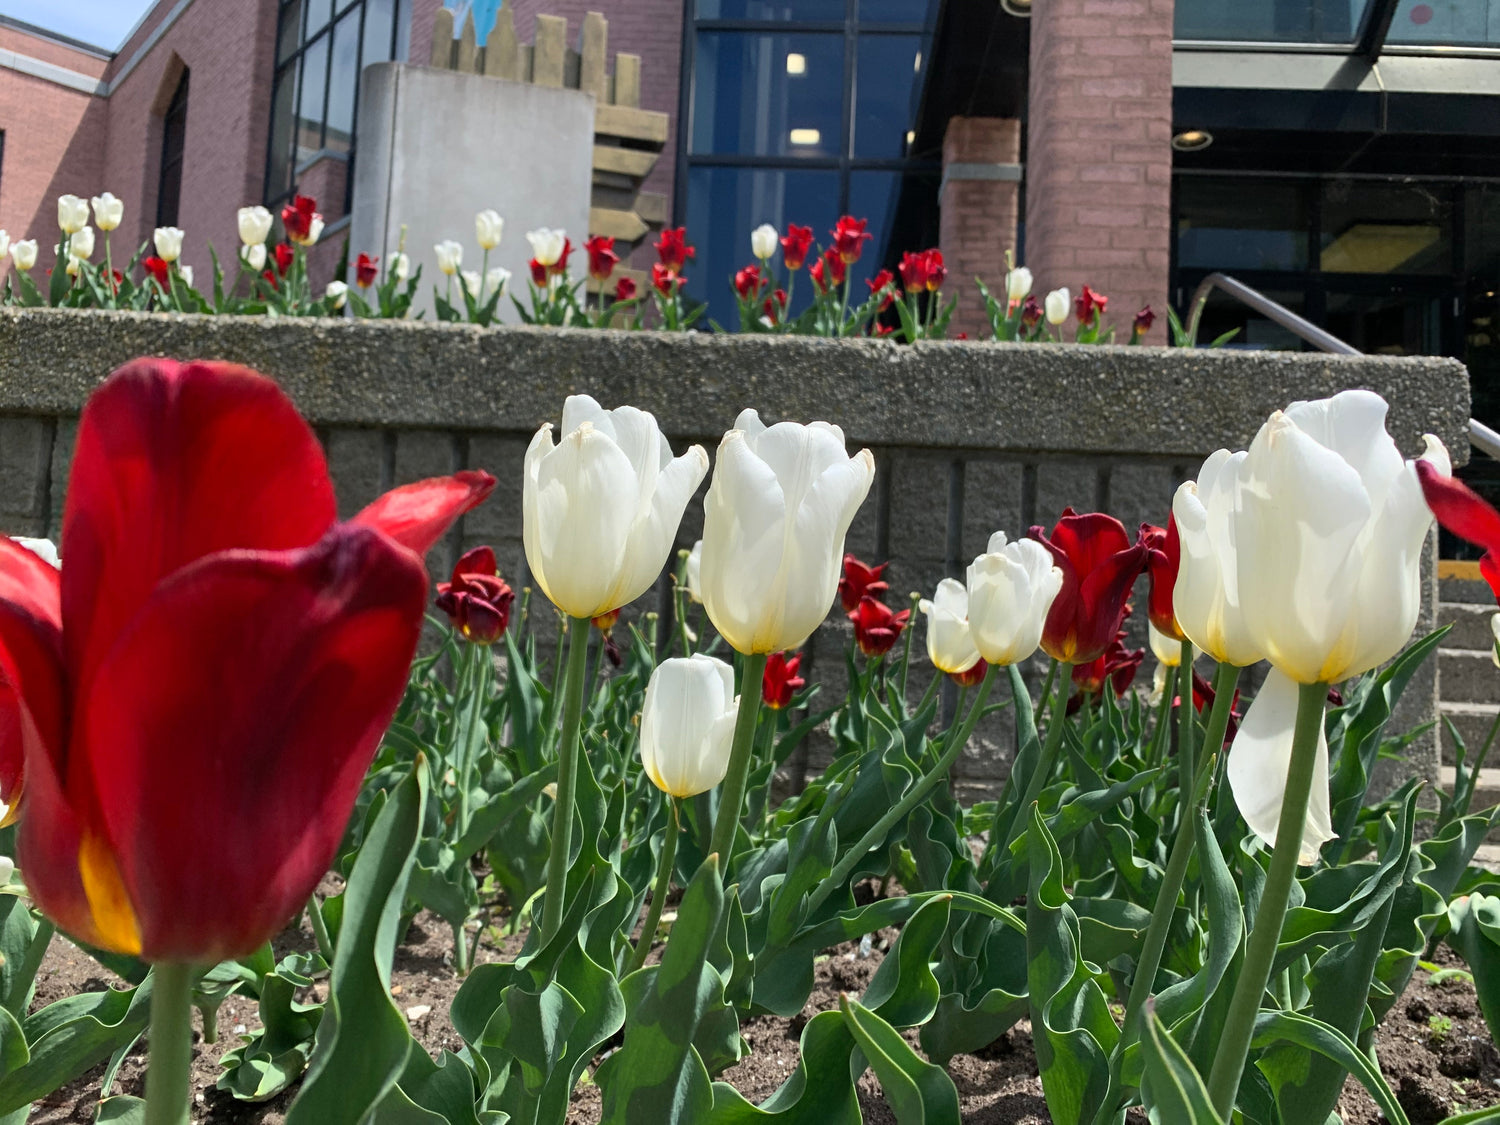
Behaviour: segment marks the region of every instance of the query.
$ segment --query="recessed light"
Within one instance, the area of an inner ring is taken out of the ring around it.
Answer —
[[[922,65],[922,54],[919,50],[915,56],[914,61],[914,73],[919,73]]]
[[[790,131],[789,137],[792,144],[802,146],[813,146],[819,144],[821,139],[820,129],[812,128],[795,128]]]
[[[797,76],[805,74],[807,65],[805,55],[793,52],[787,54],[785,65],[787,74]]]
[[[1001,6],[1008,14],[1021,18],[1030,18],[1032,6],[1031,0],[1001,0]]]
[[[1173,149],[1184,152],[1199,151],[1205,149],[1211,145],[1214,139],[1211,133],[1202,129],[1188,129],[1174,135],[1171,141]]]
[[[906,142],[908,146],[914,143],[916,135],[915,130],[909,130],[906,134]]]

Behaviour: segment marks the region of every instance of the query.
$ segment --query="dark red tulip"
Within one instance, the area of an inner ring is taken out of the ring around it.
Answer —
[[[436,607],[447,615],[454,627],[465,639],[478,644],[492,644],[502,636],[508,625],[515,592],[500,576],[493,548],[482,546],[466,552],[455,565],[450,581],[437,586]]]
[[[67,571],[49,578],[28,551],[0,542],[0,662],[10,695],[0,697],[0,736],[22,741],[25,765],[18,849],[35,902],[68,933],[95,946],[152,960],[208,964],[254,951],[303,907],[334,855],[374,751],[404,690],[426,603],[425,550],[495,486],[489,474],[465,473],[388,493],[349,522],[336,522],[334,490],[317,437],[273,380],[227,364],[140,360],[116,372],[88,399],[79,424],[62,527]]]
[[[895,279],[895,275],[887,269],[882,269],[873,277],[865,280],[872,297],[883,292],[884,298],[880,307],[881,312],[890,308],[894,300],[893,286]]]
[[[1440,525],[1452,534],[1484,550],[1480,563],[1480,572],[1500,601],[1500,513],[1467,485],[1453,476],[1443,474],[1427,460],[1419,459],[1414,463],[1426,502]]]
[[[838,588],[841,604],[846,613],[852,612],[859,606],[861,599],[868,595],[878,600],[884,597],[888,590],[888,584],[881,578],[889,563],[884,563],[874,567],[868,566],[851,554],[845,554],[843,561],[843,566]]]
[[[1042,319],[1044,315],[1044,308],[1035,295],[1028,295],[1023,305],[1021,321],[1022,325],[1029,330],[1035,327]]]
[[[856,641],[861,651],[868,657],[882,656],[891,649],[907,625],[910,615],[909,609],[895,613],[887,605],[866,594],[860,601],[854,610],[847,615],[854,624]]]
[[[783,253],[783,261],[789,271],[796,271],[802,267],[813,242],[813,232],[811,227],[789,224],[787,234],[780,239]]]
[[[1109,298],[1093,291],[1089,286],[1085,285],[1080,293],[1075,299],[1075,313],[1080,323],[1085,324],[1091,323],[1096,315],[1102,315],[1106,310]]]
[[[1078,514],[1068,507],[1050,535],[1040,526],[1031,527],[1030,535],[1048,548],[1063,574],[1063,583],[1047,617],[1040,646],[1054,659],[1076,665],[1090,662],[1103,655],[1119,631],[1133,584],[1145,566],[1148,546],[1144,543],[1131,544],[1121,522],[1105,513]]]
[[[154,255],[143,258],[141,263],[148,275],[158,283],[164,290],[170,286],[170,265],[164,260]]]
[[[904,288],[908,293],[917,293],[926,289],[927,281],[928,258],[924,252],[912,252],[908,251],[903,253],[898,269]]]
[[[320,219],[315,199],[301,195],[296,195],[293,200],[285,205],[281,212],[282,222],[288,238],[294,241],[308,241],[314,222]]]
[[[758,294],[764,283],[758,266],[750,265],[738,271],[734,277],[734,287],[741,300],[751,300]]]
[[[982,658],[973,666],[962,673],[948,673],[949,678],[962,687],[974,687],[979,685],[984,679],[989,667],[986,661]]]
[[[533,284],[538,288],[545,288],[548,281],[548,268],[533,257],[528,264]]]
[[[1149,331],[1153,325],[1156,318],[1151,306],[1146,305],[1135,316],[1132,326],[1132,342],[1138,343]]]
[[[589,274],[591,278],[600,283],[607,281],[621,260],[614,248],[615,238],[602,236],[593,236],[583,244],[589,259]]]
[[[778,288],[763,302],[763,312],[766,318],[773,324],[779,323],[786,309],[789,294],[783,289]]]
[[[1166,529],[1143,523],[1139,531],[1139,540],[1148,546],[1147,569],[1150,579],[1150,591],[1148,604],[1150,623],[1161,633],[1171,639],[1179,641],[1185,639],[1175,616],[1173,597],[1180,561],[1180,541],[1174,517],[1170,516]]]
[[[832,243],[831,248],[846,266],[857,262],[861,255],[864,241],[872,239],[873,235],[866,230],[869,221],[846,215],[838,220],[835,227],[831,232]]]
[[[847,265],[835,249],[829,248],[811,268],[810,275],[815,285],[820,291],[825,292],[834,287],[844,284],[847,277]]]
[[[273,252],[277,273],[282,276],[286,275],[295,258],[295,251],[289,243],[281,242],[274,247]]]
[[[687,279],[681,275],[674,273],[663,264],[659,262],[651,265],[651,282],[654,288],[663,295],[669,297],[673,295],[675,288]]]
[[[615,300],[620,301],[633,300],[637,295],[637,286],[634,279],[629,276],[618,278],[615,290]]]
[[[368,288],[375,283],[378,277],[378,265],[379,259],[362,252],[358,256],[356,263],[356,284],[362,288]]]
[[[1193,675],[1193,689],[1192,693],[1195,710],[1205,714],[1212,710],[1216,696],[1215,690],[1206,677],[1194,670]],[[1240,692],[1236,690],[1231,700],[1230,709],[1223,746],[1227,748],[1232,743],[1243,715],[1240,705]],[[1180,693],[1175,702],[1180,707]],[[1334,693],[1330,688],[1330,703]]]
[[[1123,696],[1133,682],[1145,656],[1145,648],[1130,650],[1124,646],[1125,633],[1120,631],[1103,654],[1089,663],[1075,665],[1072,672],[1072,681],[1082,694],[1096,697],[1102,693],[1105,683],[1109,684],[1117,697]]]
[[[548,273],[555,276],[560,276],[566,274],[568,267],[568,260],[574,249],[570,239],[565,238],[562,250],[557,261],[547,268]]]
[[[769,655],[762,678],[762,698],[765,705],[778,711],[789,706],[795,694],[805,686],[806,680],[797,675],[802,658],[801,652],[789,657],[784,653],[778,652]]]
[[[654,244],[660,263],[668,273],[675,274],[680,273],[688,259],[695,257],[695,248],[687,244],[685,226],[676,228],[664,228]]]
[[[940,249],[934,248],[924,252],[926,278],[925,285],[928,291],[937,291],[945,281],[947,273],[943,255]]]

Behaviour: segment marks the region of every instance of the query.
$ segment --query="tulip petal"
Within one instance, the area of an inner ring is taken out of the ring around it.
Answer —
[[[67,562],[62,578],[67,664],[81,698],[87,698],[94,672],[116,638],[164,577],[204,556],[229,549],[281,550],[314,544],[335,521],[335,497],[320,443],[283,391],[269,378],[229,364],[141,360],[118,370],[90,398],[80,418],[64,521],[61,553]]]
[[[1486,550],[1500,552],[1500,513],[1463,482],[1442,471],[1439,467],[1423,459],[1415,465],[1426,502],[1440,524],[1454,535]]]
[[[447,477],[432,478],[397,488],[382,495],[361,511],[350,522],[377,530],[419,555],[425,555],[443,536],[457,519],[483,502],[495,488],[497,480],[486,471],[464,470]]]
[[[1385,425],[1389,406],[1382,397],[1368,390],[1348,390],[1325,399],[1293,403],[1283,413],[1299,430],[1338,455],[1356,471],[1370,497],[1372,508],[1378,512],[1383,505],[1388,491],[1404,469],[1404,461]]]
[[[60,602],[60,578],[58,570],[22,544],[0,537],[0,799],[7,807],[0,815],[0,826],[11,821],[19,810],[17,803],[25,770],[28,732],[38,739],[32,753],[59,754],[65,730],[64,676]]]
[[[830,465],[813,481],[796,512],[782,571],[785,613],[779,635],[758,636],[758,651],[799,648],[824,620],[836,596],[845,538],[853,517],[869,492],[874,476],[873,455],[866,450],[851,458],[844,454],[840,444],[838,461]],[[809,444],[816,448],[818,440]]]
[[[1235,735],[1227,765],[1227,776],[1238,808],[1253,832],[1274,847],[1291,758],[1299,693],[1298,684],[1273,667]],[[1336,836],[1331,825],[1328,751],[1324,726],[1320,721],[1312,786],[1300,848],[1300,862],[1305,865],[1314,862],[1322,845]]]
[[[763,623],[763,613],[780,605],[779,580],[787,547],[787,510],[784,495],[772,469],[753,453],[742,431],[730,430],[720,444],[713,478],[705,501],[704,534],[700,573],[704,606],[714,626],[738,652],[751,652],[757,632],[764,628],[780,629],[781,618]]]
[[[144,957],[205,963],[246,954],[273,935],[304,903],[333,858],[366,770],[403,692],[422,621],[427,578],[419,561],[380,533],[346,523],[307,549],[283,552],[229,552],[204,560],[166,580],[121,637],[78,717],[71,773],[86,783],[69,786],[68,794],[91,793],[96,813],[77,808],[104,853],[112,858],[140,926]],[[67,865],[68,858],[31,848],[51,865]]]
[[[653,461],[643,470],[651,476],[653,484],[648,507],[640,516],[630,533],[624,561],[616,588],[610,599],[616,607],[628,604],[646,592],[659,578],[669,558],[684,511],[708,472],[709,462],[706,450],[696,445],[658,471]]]

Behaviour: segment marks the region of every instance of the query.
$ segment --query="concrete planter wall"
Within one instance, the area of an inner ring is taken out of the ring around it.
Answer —
[[[877,486],[852,527],[847,548],[867,560],[889,560],[893,603],[960,572],[996,528],[1020,536],[1033,523],[1051,524],[1065,506],[1108,509],[1128,526],[1165,520],[1174,487],[1218,447],[1243,448],[1272,409],[1353,386],[1376,390],[1391,402],[1391,430],[1408,456],[1420,451],[1422,433],[1437,433],[1460,463],[1468,458],[1469,379],[1461,363],[1446,359],[963,343],[921,344],[512,328],[492,330],[408,322],[311,321],[0,309],[0,529],[13,534],[56,534],[60,524],[76,416],[90,390],[116,366],[140,355],[228,359],[263,371],[281,382],[324,438],[343,510],[352,512],[389,485],[470,466],[487,468],[502,480],[494,499],[469,517],[431,561],[434,573],[444,573],[459,550],[482,541],[495,545],[506,575],[518,587],[526,581],[520,517],[521,456],[538,424],[558,417],[564,395],[586,391],[607,406],[629,403],[653,411],[677,448],[694,439],[713,449],[740,409],[754,405],[766,421],[827,419],[843,427],[851,445],[875,449]],[[813,675],[835,699],[843,688],[847,625],[836,613],[808,646]],[[1002,715],[959,768],[962,782],[983,789],[1005,774],[1012,749]],[[1409,727],[1435,714],[1436,672],[1431,665],[1410,691],[1401,721]],[[1412,764],[1419,774],[1437,775],[1436,735],[1422,741]],[[682,525],[683,546],[698,538],[702,509],[695,501]],[[1433,580],[1419,631],[1432,629],[1437,602]],[[1144,601],[1140,598],[1132,632],[1144,636]],[[654,608],[671,613],[664,582]]]

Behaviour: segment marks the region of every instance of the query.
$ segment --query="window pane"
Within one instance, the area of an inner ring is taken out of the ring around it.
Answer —
[[[297,135],[297,160],[299,164],[310,157],[322,147],[322,128],[330,37],[324,36],[302,56]]]
[[[1316,43],[1349,43],[1354,40],[1370,0],[1259,0],[1253,4],[1240,0],[1180,0],[1175,9],[1175,36],[1180,39]],[[1458,0],[1467,4],[1473,0]]]
[[[329,86],[325,147],[331,150],[346,153],[352,149],[355,105],[359,71],[358,54],[360,30],[360,12],[356,9],[342,17],[334,30],[332,50],[332,68]]]
[[[827,21],[842,22],[846,19],[845,0],[697,0],[697,16],[701,19],[719,19],[785,21]]]
[[[857,60],[854,137],[854,156],[875,158],[899,158],[906,153],[908,132],[914,130],[921,87],[918,77],[925,62],[922,37],[901,35],[871,35],[859,37]]]
[[[366,5],[361,69],[375,62],[386,61],[392,59],[392,32],[394,16],[395,0],[367,0]]]
[[[342,12],[354,4],[358,2],[358,0],[336,0],[336,8],[338,12]]]
[[[733,33],[700,33],[696,50],[692,148],[694,153],[812,156],[838,155],[842,141],[843,69],[843,39],[842,35]]]
[[[1246,306],[1242,302],[1218,289],[1213,289],[1207,299],[1199,326],[1197,338],[1200,347],[1230,331],[1236,331],[1225,346],[1232,349],[1252,350],[1297,351],[1309,350],[1298,336]],[[1301,315],[1305,315],[1305,299],[1302,290],[1264,290],[1270,299]]]
[[[790,222],[812,227],[817,246],[828,244],[828,233],[838,217],[839,174],[833,170],[714,168],[697,167],[689,173],[686,225],[698,251],[688,268],[688,294],[709,303],[708,314],[728,329],[738,329],[737,306],[731,285],[734,272],[753,261],[749,242],[750,232],[761,223],[771,223],[784,235]],[[811,285],[806,275],[812,256],[795,281],[793,316],[808,305]],[[773,261],[778,283],[784,285],[787,277],[778,257]]]
[[[278,62],[283,61],[290,57],[300,44],[301,36],[302,0],[293,0],[284,8],[281,16],[280,33],[277,56]]]
[[[1309,221],[1306,190],[1302,185],[1241,179],[1217,180],[1183,176],[1178,179],[1178,264],[1185,268],[1260,270],[1306,269]]]
[[[1394,291],[1381,295],[1330,292],[1327,296],[1326,330],[1365,353],[1383,355],[1434,355],[1443,353],[1441,334],[1444,298],[1431,294],[1416,294]]]
[[[1452,208],[1450,190],[1440,185],[1405,185],[1336,180],[1324,185],[1320,269],[1329,272],[1354,273],[1449,273],[1453,267],[1451,241]]]
[[[1390,30],[1388,42],[1404,44],[1483,45],[1500,45],[1500,0],[1400,0]]]
[[[852,216],[868,220],[868,231],[874,236],[866,244],[860,261],[852,266],[853,290],[861,299],[867,294],[864,282],[883,267],[894,270],[903,251],[914,251],[936,246],[937,232],[932,221],[938,212],[937,199],[938,177],[930,175],[905,175],[895,172],[855,171],[850,176],[848,209]]]
[[[304,39],[309,40],[327,25],[333,14],[333,0],[306,0],[307,18]]]
[[[926,25],[935,18],[937,5],[935,0],[928,0],[924,3],[919,0],[859,0],[858,14],[861,22],[898,23]]]
[[[274,199],[290,189],[292,177],[292,152],[294,129],[294,113],[296,82],[296,67],[288,66],[280,72],[272,107],[270,153],[267,181],[267,197]]]

